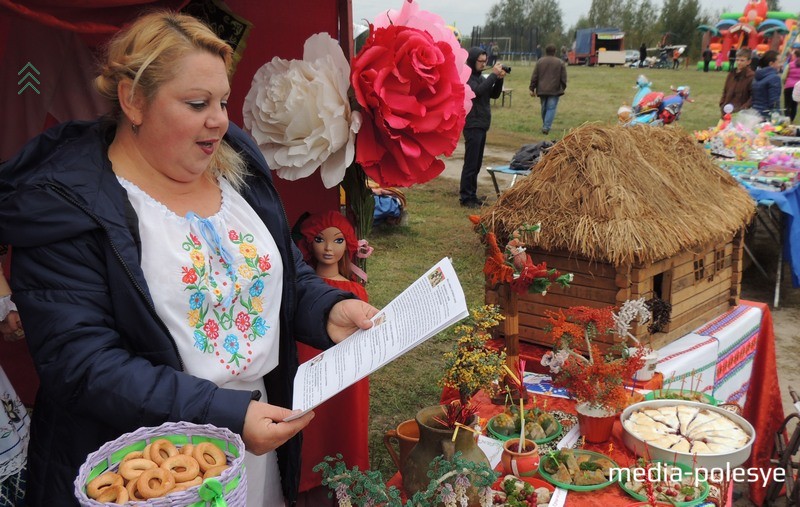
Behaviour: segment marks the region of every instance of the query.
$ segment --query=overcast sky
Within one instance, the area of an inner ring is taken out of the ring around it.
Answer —
[[[416,0],[422,9],[430,11],[439,15],[449,24],[454,24],[464,33],[469,34],[473,26],[483,25],[491,6],[500,2],[492,0]],[[353,18],[356,23],[363,19],[372,21],[376,15],[389,9],[399,10],[404,0],[352,0],[353,10]],[[585,16],[588,12],[591,5],[591,0],[560,0],[560,4],[565,28],[568,28],[576,23],[580,16]],[[700,0],[701,8],[713,12],[719,9],[724,12],[742,11],[747,4],[747,0]],[[783,11],[800,13],[800,0],[781,0],[780,5]],[[655,4],[660,4],[660,0],[655,0]]]

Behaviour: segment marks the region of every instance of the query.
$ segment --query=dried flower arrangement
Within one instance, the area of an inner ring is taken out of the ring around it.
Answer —
[[[468,422],[477,409],[470,405],[470,399],[476,391],[489,386],[504,375],[505,353],[488,348],[486,343],[491,337],[490,330],[501,322],[504,318],[498,306],[486,305],[471,310],[469,319],[453,328],[457,339],[453,350],[444,354],[445,373],[440,382],[441,386],[458,390],[459,399],[446,406],[446,419],[436,419],[444,426],[451,429]]]
[[[624,303],[617,314],[613,307],[591,308],[582,306],[569,308],[565,311],[548,312],[549,333],[554,343],[554,349],[543,356],[541,364],[550,368],[554,386],[566,388],[577,401],[588,403],[592,408],[614,412],[624,407],[629,397],[623,382],[631,378],[644,364],[645,348],[640,346],[630,349],[625,345],[629,337],[636,341],[630,333],[631,322],[636,318],[641,324],[650,319],[645,303],[641,299]],[[606,334],[616,334],[623,339],[621,350],[610,349],[604,354],[593,340],[597,337]],[[578,342],[588,350],[588,359],[577,352]]]

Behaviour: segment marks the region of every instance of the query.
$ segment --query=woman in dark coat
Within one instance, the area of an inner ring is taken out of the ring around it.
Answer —
[[[113,104],[110,120],[63,124],[37,137],[0,169],[0,242],[14,246],[12,287],[41,382],[33,414],[29,461],[30,473],[27,506],[76,506],[72,484],[85,457],[106,442],[138,428],[180,421],[226,427],[241,435],[247,448],[248,506],[277,506],[294,500],[298,484],[299,432],[313,418],[311,413],[287,423],[296,363],[295,339],[325,349],[360,328],[370,327],[375,308],[324,283],[304,262],[291,240],[285,214],[263,157],[250,139],[226,119],[232,49],[199,21],[184,15],[158,11],[137,20],[113,39],[96,87]]]

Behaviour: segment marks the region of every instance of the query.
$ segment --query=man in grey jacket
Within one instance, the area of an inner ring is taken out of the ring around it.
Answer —
[[[567,84],[566,64],[555,56],[556,48],[550,43],[545,49],[546,56],[538,60],[532,75],[529,88],[532,97],[539,96],[541,104],[542,133],[546,135],[550,132],[560,96],[564,94]]]

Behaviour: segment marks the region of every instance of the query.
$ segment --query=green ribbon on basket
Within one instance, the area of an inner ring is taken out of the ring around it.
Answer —
[[[204,507],[209,504],[213,507],[227,507],[227,504],[224,498],[224,489],[220,481],[215,478],[209,478],[203,482],[198,491],[201,501],[190,505],[189,507]]]

